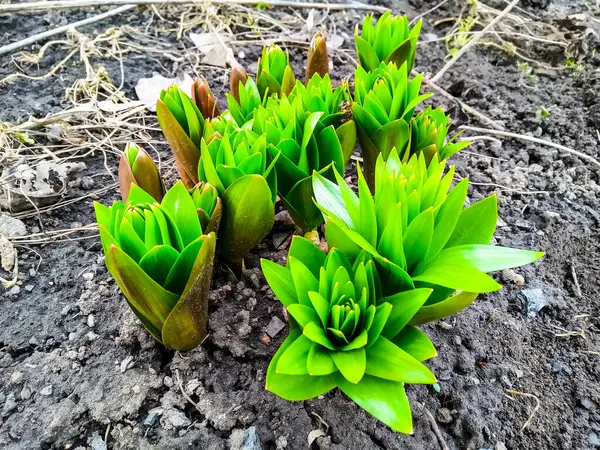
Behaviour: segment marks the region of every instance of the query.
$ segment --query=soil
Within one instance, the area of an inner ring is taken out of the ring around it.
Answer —
[[[307,402],[289,403],[264,390],[267,364],[286,334],[286,328],[273,332],[285,318],[258,268],[261,256],[283,263],[293,227],[284,212],[279,213],[272,233],[248,256],[243,281],[233,282],[221,267],[217,267],[210,302],[210,335],[202,346],[188,353],[173,353],[155,342],[132,314],[105,268],[99,238],[59,239],[51,244],[19,246],[19,283],[1,295],[0,334],[0,449],[28,449],[303,449],[314,435],[313,450],[442,449],[423,408],[430,412],[448,449],[600,449],[600,326],[598,302],[600,295],[600,169],[589,161],[563,151],[521,140],[479,140],[452,159],[459,175],[471,179],[469,202],[497,192],[501,219],[496,236],[497,244],[546,251],[541,262],[496,275],[505,287],[501,292],[480,296],[470,308],[440,323],[424,326],[440,353],[428,363],[439,379],[439,392],[425,386],[409,386],[415,429],[411,437],[397,434],[364,412],[337,390]],[[505,126],[508,131],[547,139],[600,158],[600,108],[597,97],[600,87],[598,27],[584,1],[534,1],[522,2],[520,14],[535,14],[570,39],[579,70],[564,70],[566,55],[550,45],[531,47],[539,61],[559,68],[551,71],[532,64],[532,76],[524,76],[516,58],[496,48],[478,46],[464,55],[439,83],[457,98]],[[38,81],[22,79],[0,87],[0,120],[14,123],[67,108],[64,91],[86,74],[82,63],[68,64],[53,77]],[[68,198],[88,197],[51,212],[23,219],[28,231],[64,229],[94,222],[92,199],[110,203],[117,198],[116,189],[99,195],[75,182],[66,193]],[[92,10],[0,16],[0,44],[16,41],[34,33],[99,13]],[[137,80],[157,72],[167,77],[182,69],[165,58],[132,55],[124,61],[125,77],[123,90],[132,99]],[[422,35],[426,41],[445,36],[448,24],[434,25],[439,19],[458,16],[462,6],[452,1],[425,17]],[[419,46],[417,70],[434,73],[445,63],[446,49],[443,42],[425,42]],[[81,30],[92,37],[112,26],[147,24],[153,12],[142,9]],[[96,189],[113,181],[104,168],[103,154],[86,158],[87,170],[78,176],[92,177]],[[328,16],[339,32],[348,34],[343,46],[352,54],[351,30],[360,13],[345,11]],[[438,95],[434,101],[452,111],[456,125],[482,126],[455,104]],[[434,2],[420,1],[379,3],[414,16],[431,8]],[[43,74],[67,54],[55,50],[29,71]],[[121,76],[118,61],[93,57],[91,65],[103,64],[117,86]],[[224,95],[222,70],[203,71],[217,96]],[[351,62],[335,55],[333,79],[351,76]],[[528,314],[524,300],[540,294],[546,305],[537,313]],[[290,50],[296,74],[303,72],[304,56],[300,50]],[[245,65],[256,59],[261,47],[245,45]],[[584,25],[576,25],[569,15],[584,13]],[[3,64],[0,77],[15,71],[14,64]],[[165,160],[170,152],[164,143],[156,149]],[[167,36],[178,49],[183,45],[172,32]],[[551,113],[544,119],[535,116],[542,107]],[[109,154],[107,164],[116,169],[117,158]],[[502,10],[505,2],[488,2]],[[514,284],[520,274],[525,285]]]

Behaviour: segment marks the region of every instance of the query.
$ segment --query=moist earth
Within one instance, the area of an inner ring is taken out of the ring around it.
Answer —
[[[202,346],[188,353],[174,353],[154,341],[133,315],[106,269],[98,236],[76,233],[42,245],[19,245],[19,282],[0,296],[0,448],[7,449],[304,449],[444,449],[436,433],[449,449],[600,449],[599,338],[600,224],[599,167],[589,160],[561,150],[520,140],[475,139],[471,147],[450,159],[460,177],[470,177],[469,203],[495,193],[499,200],[499,224],[495,239],[500,245],[546,251],[546,256],[536,264],[494,275],[505,286],[500,292],[480,296],[470,308],[445,320],[424,327],[439,352],[428,364],[438,378],[439,391],[423,386],[407,386],[414,417],[414,434],[399,435],[363,411],[338,390],[306,402],[287,402],[264,390],[268,362],[287,333],[286,317],[258,268],[260,257],[284,263],[294,226],[280,206],[273,232],[248,256],[242,281],[237,282],[218,264],[210,297],[210,334]],[[580,70],[565,70],[565,52],[552,46],[537,46],[537,60],[556,69],[535,65],[526,80],[516,57],[496,48],[477,46],[464,55],[438,84],[454,96],[515,133],[542,138],[599,158],[600,121],[597,22],[584,2],[523,0],[519,14],[532,14],[572,40]],[[65,90],[87,74],[79,61],[42,80],[21,79],[0,86],[0,120],[16,123],[66,109]],[[110,203],[118,197],[117,188],[98,193],[97,189],[114,182],[105,168],[104,155],[98,152],[85,160],[87,169],[76,176],[94,181],[72,183],[65,196],[83,199],[44,214],[18,214],[31,234],[94,223],[92,200]],[[435,22],[460,15],[462,5],[452,1],[425,17],[417,63],[418,71],[435,74],[447,60],[443,38],[450,26]],[[0,44],[5,45],[34,33],[100,13],[94,10],[0,15]],[[131,53],[124,61],[123,91],[134,100],[136,80],[153,75],[175,76],[183,67],[157,54],[151,58]],[[139,9],[80,30],[92,36],[114,27],[146,25],[153,10]],[[342,49],[352,56],[352,26],[363,14],[348,10],[329,14],[329,23],[346,36]],[[456,103],[437,94],[433,101],[452,112],[455,125],[483,126]],[[415,17],[436,5],[425,1],[378,3]],[[202,72],[219,98],[226,93],[226,72],[208,68]],[[352,61],[341,53],[333,56],[335,82],[351,77]],[[67,55],[55,49],[29,70],[41,75]],[[117,85],[121,79],[120,64],[113,59],[91,58],[92,66],[103,65]],[[304,72],[304,50],[289,47],[296,75]],[[243,46],[245,66],[259,56],[260,44]],[[191,45],[185,36],[178,42],[175,31],[164,35],[174,46]],[[7,54],[0,78],[16,71]],[[155,145],[164,161],[171,154],[164,142]],[[569,16],[583,13],[585,25],[574,25]],[[118,157],[108,153],[106,164],[116,170]],[[498,0],[488,4],[503,10],[507,3]],[[551,113],[542,120],[537,113],[542,107]],[[345,173],[354,182],[354,164]],[[275,8],[262,13],[281,14]],[[465,132],[469,137],[486,133]],[[171,169],[166,179],[175,180]]]

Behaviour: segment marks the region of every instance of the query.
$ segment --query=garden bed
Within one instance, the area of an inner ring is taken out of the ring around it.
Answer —
[[[170,184],[177,176],[153,114],[136,109],[130,116],[99,109],[72,114],[51,125],[26,128],[34,144],[20,144],[12,132],[4,134],[2,168],[45,155],[43,145],[62,163],[71,155],[86,166],[64,182],[60,202],[11,214],[25,224],[25,235],[10,238],[18,253],[19,281],[0,296],[4,312],[0,317],[0,447],[8,449],[227,449],[303,449],[310,442],[317,449],[484,449],[579,449],[600,447],[599,343],[600,249],[600,168],[588,159],[546,145],[466,130],[464,136],[478,136],[471,147],[451,158],[459,176],[470,178],[469,202],[497,192],[500,218],[495,241],[505,246],[546,251],[546,256],[536,264],[494,275],[505,286],[501,292],[480,296],[469,309],[425,328],[439,352],[428,364],[438,378],[439,392],[427,386],[409,386],[407,390],[414,414],[414,435],[406,436],[391,431],[336,390],[307,402],[289,403],[264,390],[267,363],[287,334],[284,312],[263,278],[258,262],[262,256],[283,264],[295,226],[279,205],[274,230],[247,258],[244,276],[239,283],[217,264],[210,301],[209,336],[199,349],[176,354],[154,341],[131,312],[104,265],[100,241],[94,229],[93,199],[108,204],[119,197],[115,179],[119,151],[132,139],[162,161],[161,170]],[[529,62],[496,46],[478,45],[462,56],[437,84],[511,133],[552,141],[598,159],[600,155],[600,74],[597,54],[600,25],[584,2],[524,2],[514,16],[544,24],[535,30],[555,30],[540,38],[568,43],[568,47],[527,40],[516,41],[535,60]],[[170,78],[182,72],[204,75],[220,102],[228,89],[226,69],[199,64],[188,34],[210,19],[221,32],[229,26],[236,37],[245,36],[243,23],[232,23],[230,14],[249,14],[248,10],[157,7],[138,9],[85,28],[54,45],[34,64],[18,63],[29,75],[43,76],[74,50],[74,56],[53,74],[39,80],[20,78],[0,84],[0,120],[15,124],[84,105],[97,94],[122,85],[123,103],[136,99],[135,84],[156,72]],[[251,12],[263,29],[268,39],[280,35],[281,45],[288,45],[297,77],[304,72],[306,36],[317,28],[329,28],[343,43],[332,54],[334,82],[351,77],[354,65],[352,28],[365,12],[274,8]],[[459,2],[451,1],[425,16],[416,69],[434,75],[444,64],[447,51],[443,38],[462,11]],[[0,44],[16,41],[42,30],[98,14],[98,10],[0,15]],[[438,94],[435,99],[453,114],[454,124],[488,128],[453,100]],[[241,64],[255,71],[261,43],[231,44]],[[435,5],[422,1],[386,3],[395,13],[422,14]],[[20,71],[12,62],[0,68],[0,79]],[[120,60],[114,48],[131,49]],[[26,51],[37,53],[43,41]],[[354,164],[345,173],[354,180]],[[505,2],[488,2],[503,10]],[[16,223],[2,229],[18,230]]]

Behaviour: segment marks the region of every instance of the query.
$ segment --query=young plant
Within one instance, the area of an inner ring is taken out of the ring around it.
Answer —
[[[200,141],[203,135],[204,123],[204,118],[195,103],[175,84],[161,92],[156,108],[156,112],[159,124],[167,141],[173,152],[178,170],[184,185],[189,189],[193,188],[198,182],[197,174],[198,162],[200,158]]]
[[[502,286],[486,273],[520,266],[538,260],[544,253],[490,245],[497,221],[497,197],[493,195],[463,209],[467,193],[468,179],[464,179],[451,190],[454,166],[444,176],[445,161],[438,162],[438,156],[434,155],[428,168],[423,154],[413,156],[406,164],[402,164],[395,150],[392,150],[386,163],[381,154],[377,161],[375,192],[372,196],[359,167],[358,174],[358,197],[336,172],[337,185],[318,174],[313,175],[315,199],[326,217],[326,237],[329,245],[341,250],[352,260],[359,257],[362,250],[366,250],[378,264],[385,296],[416,288],[430,288],[434,291],[421,310],[412,320],[413,324],[423,323],[456,313],[471,303],[478,294],[499,290]]]
[[[233,98],[239,103],[240,100],[239,95],[240,84],[245,85],[248,79],[247,73],[245,69],[237,62],[233,62],[230,74],[230,92]]]
[[[261,58],[259,60],[257,74],[257,84],[261,99],[262,98],[275,95],[279,96],[284,95],[289,95],[296,83],[296,79],[289,63],[289,55],[278,46],[274,44],[272,45],[263,47]]]
[[[272,290],[287,310],[291,328],[290,333],[272,359],[267,372],[266,389],[287,400],[302,401],[316,397],[338,387],[362,408],[395,430],[404,433],[412,433],[412,418],[404,384],[432,384],[436,382],[435,376],[422,362],[437,355],[434,346],[424,333],[409,325],[410,320],[428,298],[431,289],[416,289],[389,296],[382,296],[382,286],[375,265],[367,252],[361,251],[352,264],[340,250],[333,248],[327,255],[306,239],[296,236],[291,243],[286,268],[267,260],[262,260],[263,272]]]
[[[165,187],[164,182],[155,164],[148,154],[142,149],[133,143],[129,143],[121,155],[119,163],[118,176],[121,196],[124,202],[127,200],[132,183],[138,185],[158,202],[160,202],[165,194]]]
[[[375,163],[380,153],[386,161],[393,147],[399,150],[406,148],[410,139],[409,123],[413,116],[415,107],[432,94],[419,95],[422,75],[418,75],[409,81],[406,63],[399,67],[392,63],[387,64],[383,63],[371,73],[359,66],[355,72],[355,86],[353,110],[355,120],[357,125],[358,137],[363,153],[365,168],[365,175],[369,186],[373,189],[375,181],[374,177]]]
[[[107,268],[115,279],[132,310],[156,340],[168,347],[178,350],[190,350],[201,343],[207,332],[208,309],[207,298],[212,278],[216,239],[214,231],[205,235],[198,211],[200,207],[212,223],[218,223],[219,206],[215,196],[210,203],[202,193],[194,200],[182,183],[178,182],[166,194],[160,203],[133,183],[126,203],[115,202],[110,208],[95,202],[95,211]]]
[[[268,108],[258,108],[254,116],[253,129],[259,135],[265,134],[271,159],[276,160],[277,186],[279,195],[295,223],[305,233],[313,231],[324,219],[313,201],[311,174],[316,171],[332,178],[332,163],[342,171],[344,170],[344,159],[342,147],[333,125],[324,127],[320,122],[323,112],[307,113],[298,97],[292,101],[284,96],[281,100],[270,102]]]
[[[329,74],[329,61],[326,43],[326,37],[317,32],[313,37],[309,47],[306,74],[306,84],[313,78],[313,75],[317,74],[321,77],[324,77]]]
[[[433,109],[429,106],[426,110],[414,116],[410,124],[410,140],[404,151],[397,151],[401,157],[402,162],[406,163],[412,155],[424,154],[426,164],[429,164],[434,155],[438,155],[438,160],[443,160],[447,159],[454,154],[471,144],[466,141],[453,142],[461,133],[456,134],[452,139],[447,140],[447,136],[450,125],[449,122],[450,117],[440,108]]]
[[[227,101],[230,115],[233,119],[238,127],[243,127],[248,121],[252,120],[254,112],[258,107],[266,103],[267,97],[263,100],[258,88],[253,79],[248,78],[244,84],[240,83],[239,82],[237,94],[239,98],[236,98],[233,94],[226,94]]]
[[[240,275],[243,268],[243,257],[268,234],[274,224],[274,206],[277,194],[277,179],[275,169],[277,155],[272,159],[268,157],[266,135],[260,136],[250,130],[240,129],[232,133],[226,132],[222,137],[216,134],[209,140],[202,140],[202,154],[198,170],[198,178],[215,186],[223,202],[223,215],[220,227],[219,240],[219,251],[236,275]]]
[[[216,98],[214,97],[206,80],[203,76],[193,81],[192,88],[192,101],[195,103],[204,119],[211,119],[219,115],[220,112],[216,102]]]
[[[411,30],[407,16],[394,16],[388,11],[381,16],[373,27],[373,14],[366,15],[362,25],[362,35],[359,35],[357,23],[354,35],[359,66],[368,72],[376,70],[383,63],[392,63],[400,68],[405,62],[409,73],[413,68],[416,55],[416,47],[422,24],[420,20]]]
[[[299,98],[305,111],[309,113],[323,112],[318,123],[325,127],[333,125],[341,144],[344,157],[344,164],[347,164],[353,152],[356,142],[356,126],[351,113],[345,105],[349,105],[350,97],[347,84],[343,84],[333,90],[331,81],[329,75],[325,74],[322,78],[317,72],[310,79],[305,87],[299,80],[289,97],[291,100]]]

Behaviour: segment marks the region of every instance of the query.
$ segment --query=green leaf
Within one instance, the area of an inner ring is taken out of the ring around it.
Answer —
[[[458,183],[448,196],[446,200],[442,205],[435,219],[435,227],[430,248],[427,256],[427,260],[443,249],[454,230],[458,221],[467,195],[468,183],[468,179],[464,179]]]
[[[365,375],[358,384],[350,383],[340,374],[335,373],[333,377],[340,389],[350,398],[366,411],[396,431],[403,433],[410,434],[413,430],[410,406],[404,388],[403,383],[386,380],[369,375]]]
[[[156,203],[155,199],[149,194],[136,184],[133,184],[131,187],[127,202],[127,203],[131,205],[151,203]]]
[[[359,65],[365,68],[369,72],[374,70],[380,65],[380,61],[375,51],[368,42],[361,37],[355,34],[356,51],[359,61]]]
[[[321,320],[319,316],[316,312],[311,306],[307,306],[302,304],[297,303],[295,304],[290,304],[287,308],[290,315],[297,321],[300,326],[304,328],[308,323],[313,322],[320,322]]]
[[[246,175],[233,183],[224,193],[222,197],[223,205],[223,215],[220,226],[220,251],[228,263],[239,264],[245,255],[261,241],[270,231],[274,222],[274,206],[271,200],[271,192],[265,179],[258,175]]]
[[[322,296],[319,292],[310,291],[308,292],[309,300],[311,301],[313,309],[318,315],[324,327],[326,327],[329,316],[329,301]]]
[[[423,305],[430,295],[433,289],[421,288],[398,293],[392,296],[382,298],[379,302],[392,304],[392,309],[384,328],[381,334],[389,339],[394,339],[397,334],[404,328]]]
[[[368,348],[366,356],[366,373],[376,377],[405,383],[422,384],[432,384],[436,382],[436,378],[428,368],[408,353],[384,337],[382,336],[373,345]]]
[[[402,221],[401,219],[402,207],[401,203],[391,207],[391,213],[386,225],[380,238],[377,249],[380,254],[399,267],[406,270],[407,266],[404,251],[403,238]],[[383,209],[380,205],[379,209]]]
[[[324,329],[319,324],[315,322],[311,322],[306,325],[302,330],[304,335],[312,341],[323,346],[330,350],[336,350],[329,339],[326,335]]]
[[[161,331],[165,321],[171,310],[178,300],[179,296],[165,290],[138,266],[133,259],[120,249],[113,245],[106,254],[106,266],[128,301],[132,309],[152,334],[161,342]]]
[[[118,239],[121,249],[131,257],[135,262],[139,262],[146,252],[146,247],[144,243],[137,234],[129,220],[127,218],[123,218],[120,223]]]
[[[347,236],[346,230],[337,225],[330,217],[327,221],[325,234],[328,245],[332,248],[336,248],[340,250],[351,259],[356,258],[362,249],[351,239]]]
[[[313,199],[314,195],[311,177],[306,177],[296,183],[288,193],[282,199],[295,223],[306,233],[315,229],[323,222],[323,217],[321,212],[315,204]]]
[[[338,369],[345,379],[354,384],[358,383],[364,376],[366,364],[366,353],[364,348],[358,348],[360,349],[345,351],[336,351],[329,353],[332,359]]]
[[[287,261],[294,284],[296,292],[296,296],[300,304],[310,307],[312,307],[312,304],[309,299],[308,294],[309,291],[314,291],[318,292],[319,288],[319,283],[317,278],[312,273],[308,267],[303,264],[300,260],[289,256]]]
[[[337,371],[337,368],[330,355],[329,351],[318,344],[313,342],[308,354],[307,363],[307,367],[308,371],[311,376],[322,376],[331,374]]]
[[[544,252],[540,252],[510,248],[490,245],[462,245],[448,248],[441,252],[446,259],[453,258],[463,259],[480,271],[487,273],[517,267],[534,262],[544,256]]]
[[[173,114],[162,100],[158,100],[156,107],[156,112],[159,124],[168,143],[173,151],[176,161],[177,167],[183,182],[188,189],[193,188],[198,182],[198,165],[200,157],[200,151],[181,126]]]
[[[336,386],[334,379],[330,376],[290,375],[277,374],[276,369],[280,357],[293,342],[302,335],[298,329],[296,330],[292,331],[278,350],[271,361],[267,370],[266,385],[266,389],[284,399],[290,401],[301,401],[310,399],[326,393]]]
[[[392,342],[420,362],[435,357],[437,352],[433,344],[427,335],[422,331],[412,326],[406,326],[393,340]]]
[[[377,306],[375,316],[372,324],[368,332],[368,347],[372,346],[379,338],[387,322],[393,308],[391,304],[387,303],[383,303]]]
[[[434,212],[431,207],[417,216],[409,225],[404,234],[403,241],[404,253],[409,274],[419,263],[425,260],[429,250],[433,234],[434,216]]]
[[[348,227],[352,228],[353,224],[352,219],[346,207],[342,194],[338,185],[327,179],[317,172],[314,172],[312,178],[314,195],[316,202],[334,216],[345,223]]]
[[[470,292],[461,292],[441,301],[430,305],[423,306],[413,317],[410,321],[410,325],[419,325],[438,320],[452,315],[464,309],[468,306],[473,303],[478,294]]]
[[[178,181],[166,194],[163,199],[161,205],[169,214],[174,221],[176,226],[179,231],[184,246],[188,246],[192,242],[202,235],[202,231],[200,225],[195,204],[182,182]]]
[[[335,131],[338,137],[342,149],[343,157],[343,165],[345,166],[349,162],[354,150],[356,144],[357,134],[356,125],[354,120],[350,120],[339,126]],[[336,167],[339,171],[341,168]]]
[[[293,280],[290,272],[287,268],[266,259],[261,259],[261,266],[267,282],[275,295],[285,307],[298,302]]]
[[[276,366],[276,372],[280,374],[291,375],[305,375],[309,373],[307,366],[307,362],[309,351],[313,345],[313,342],[301,334],[281,355]],[[302,305],[293,305],[297,307]]]
[[[179,300],[165,321],[162,332],[162,338],[164,345],[179,351],[187,351],[196,347],[206,338],[208,325],[208,295],[211,287],[216,246],[216,234],[212,232],[199,238],[202,242],[201,247],[189,275],[187,283]]]
[[[410,138],[410,129],[408,123],[402,119],[398,119],[386,124],[377,130],[370,138],[373,143],[376,147],[383,155],[384,159],[387,159],[391,150],[395,148],[400,152],[406,145]]]
[[[184,248],[169,272],[164,285],[165,289],[171,292],[178,294],[182,293],[189,279],[192,269],[195,264],[197,257],[204,242],[204,237],[200,237]]]
[[[471,244],[489,244],[493,236],[496,227],[498,215],[497,199],[496,195],[492,195],[470,206],[462,211],[451,236],[445,246],[447,248],[460,245]]]
[[[301,236],[294,236],[287,255],[297,259],[310,269],[311,273],[318,279],[320,275],[320,269],[324,264],[326,256],[324,252],[318,248],[315,244]]]
[[[458,259],[455,254],[440,252],[436,257],[426,264],[424,268],[417,275],[412,277],[413,281],[421,281],[454,289],[477,293],[492,292],[501,289],[501,285],[499,284],[490,277],[470,264],[464,258]]]
[[[140,268],[145,272],[155,281],[162,286],[166,279],[169,272],[180,255],[173,247],[165,245],[157,245],[144,255],[144,256],[139,263]]]

